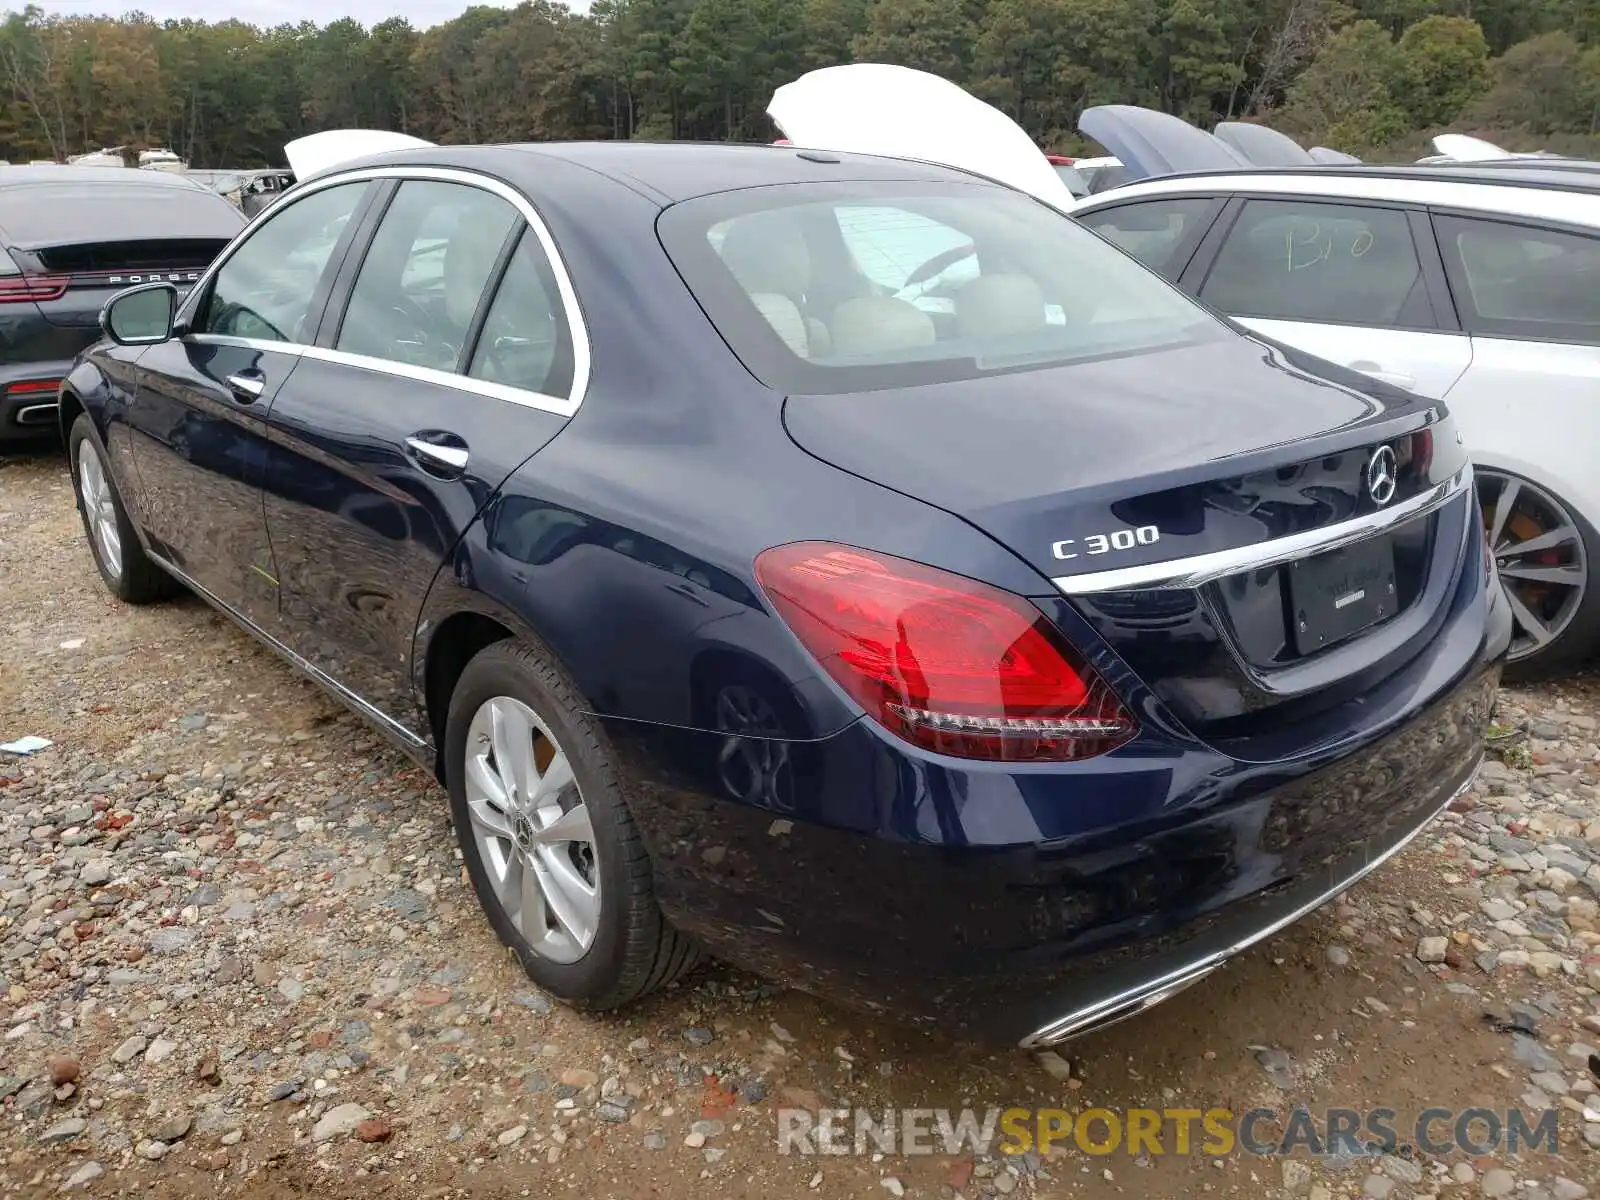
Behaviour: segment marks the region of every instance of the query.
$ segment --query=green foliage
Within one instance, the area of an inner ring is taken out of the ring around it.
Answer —
[[[1395,100],[1404,111],[1410,126],[1425,127],[1449,123],[1488,89],[1490,80],[1488,43],[1477,23],[1465,17],[1430,16],[1406,28],[1397,45],[1401,62],[1393,91]]]
[[[1591,134],[1600,123],[1600,45],[1586,49],[1568,33],[1556,32],[1535,37],[1511,47],[1494,65],[1493,86],[1471,111],[1471,117],[1480,124],[1498,123],[1506,127],[1522,129],[1537,137],[1553,134]]]
[[[776,87],[807,70],[852,60],[898,63],[942,74],[1006,110],[1048,148],[1077,147],[1077,114],[1094,103],[1130,103],[1156,107],[1202,125],[1262,115],[1309,140],[1365,153],[1423,144],[1425,132],[1454,124],[1580,150],[1600,132],[1600,0],[780,0],[597,0],[582,14],[558,0],[523,0],[515,8],[469,7],[453,20],[421,32],[397,16],[368,29],[350,18],[259,29],[239,23],[54,16],[35,6],[0,14],[0,155],[13,161],[54,158],[111,145],[170,147],[200,167],[280,164],[283,142],[321,128],[389,127],[443,142],[584,138],[770,139],[765,105]]]

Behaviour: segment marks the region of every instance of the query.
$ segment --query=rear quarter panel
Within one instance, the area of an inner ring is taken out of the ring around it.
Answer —
[[[1538,481],[1583,515],[1592,526],[1600,527],[1600,471],[1596,465],[1595,447],[1600,446],[1600,347],[1473,337],[1473,365],[1445,397],[1476,463]]]

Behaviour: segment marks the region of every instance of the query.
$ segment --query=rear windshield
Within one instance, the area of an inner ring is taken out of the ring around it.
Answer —
[[[1232,335],[1218,320],[1157,276],[1069,218],[1021,193],[985,185],[837,183],[765,187],[698,198],[667,208],[657,226],[664,247],[726,341],[758,380],[787,393],[825,394],[936,383],[1164,349]]]
[[[196,186],[126,184],[87,180],[80,185],[56,182],[0,188],[0,231],[9,245],[27,249],[94,243],[109,243],[152,239],[231,239],[243,226],[246,218],[220,195]]]

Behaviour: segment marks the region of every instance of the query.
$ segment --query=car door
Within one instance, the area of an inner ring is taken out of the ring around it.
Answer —
[[[258,621],[270,618],[276,607],[275,572],[262,514],[260,490],[266,455],[266,415],[281,385],[296,368],[301,350],[309,341],[352,219],[367,197],[370,184],[361,182],[333,188],[286,206],[228,249],[219,267],[180,311],[177,337],[148,349],[139,361],[137,389],[127,411],[142,525],[155,551],[219,601]]]
[[[1437,212],[1432,216],[1458,312],[1473,342],[1472,366],[1449,395],[1449,404],[1475,460],[1490,531],[1520,633],[1513,650],[1547,648],[1578,620],[1580,606],[1593,606],[1591,575],[1600,551],[1600,469],[1596,469],[1596,447],[1600,445],[1600,236],[1593,230],[1563,229],[1474,214]]]
[[[571,290],[533,206],[510,189],[471,173],[435,170],[384,179],[381,218],[341,271],[315,341],[273,404],[263,506],[280,579],[280,638],[314,667],[403,730],[427,737],[411,693],[410,652],[418,615],[429,586],[467,527],[510,472],[557,434],[581,398],[589,357]]]
[[[1180,277],[1181,285],[1207,303],[1266,336],[1430,398],[1443,398],[1465,371],[1473,355],[1470,341],[1457,325],[1426,216],[1399,205],[1296,197],[1235,199]]]

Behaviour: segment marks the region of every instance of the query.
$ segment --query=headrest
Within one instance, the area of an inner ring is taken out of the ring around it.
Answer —
[[[866,357],[929,345],[935,341],[935,328],[930,316],[906,301],[888,297],[862,297],[846,301],[836,309],[831,326],[833,354],[846,357]]]
[[[961,288],[956,297],[956,320],[958,336],[963,338],[986,339],[1004,338],[1031,333],[1043,328],[1047,322],[1043,291],[1035,280],[1024,274],[993,274],[982,276]]]
[[[811,259],[804,237],[793,219],[781,213],[759,213],[736,219],[729,228],[720,249],[723,261],[747,293],[774,293],[796,298],[805,294],[811,284]]]

